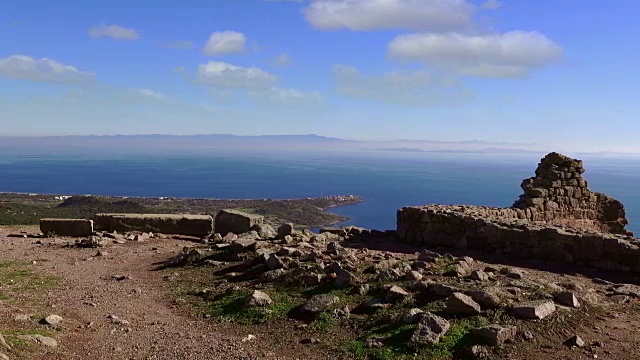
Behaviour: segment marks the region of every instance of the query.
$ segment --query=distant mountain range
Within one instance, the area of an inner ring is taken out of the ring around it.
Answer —
[[[153,134],[149,135],[101,135],[75,136],[50,136],[0,137],[0,148],[42,150],[48,149],[61,150],[76,150],[89,149],[124,152],[137,150],[142,151],[166,150],[171,151],[241,150],[257,150],[261,149],[272,150],[360,150],[413,153],[426,152],[502,153],[541,153],[549,150],[540,145],[503,142],[495,143],[475,140],[463,141],[402,140],[372,141],[353,140],[309,134],[303,135],[270,135],[248,136],[225,134],[169,135]]]
[[[309,151],[322,150],[349,151],[360,150],[405,153],[440,152],[455,153],[514,154],[544,154],[551,151],[569,152],[574,156],[638,156],[638,153],[601,151],[597,152],[578,152],[530,143],[500,142],[491,142],[475,140],[456,141],[408,140],[364,141],[322,136],[314,134],[294,135],[256,135],[212,134],[178,135],[148,134],[150,135],[87,135],[51,136],[0,136],[0,153],[11,153],[22,154],[26,153],[43,154],[91,151],[126,154],[135,152],[154,153],[163,151],[168,152],[195,152],[199,153],[227,151],[231,152],[264,150]]]

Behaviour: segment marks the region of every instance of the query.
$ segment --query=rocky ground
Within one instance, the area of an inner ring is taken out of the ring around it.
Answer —
[[[38,238],[36,227],[0,227],[0,359],[446,359],[451,358],[488,359],[639,359],[640,289],[634,285],[635,276],[536,262],[513,262],[505,258],[439,249],[425,250],[397,244],[393,232],[372,232],[359,229],[333,229],[322,234],[293,231],[287,225],[277,230],[264,225],[254,232],[201,239],[145,234],[101,234],[92,239]]]

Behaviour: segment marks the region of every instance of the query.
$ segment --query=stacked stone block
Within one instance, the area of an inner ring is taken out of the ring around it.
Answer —
[[[514,204],[512,208],[523,209],[532,209],[531,221],[543,221],[555,224],[560,224],[618,234],[633,235],[624,228],[628,224],[623,204],[607,195],[590,191],[587,182],[582,176],[585,171],[582,160],[573,159],[561,154],[553,152],[544,157],[539,164],[535,172],[535,177],[524,180],[521,185],[524,193]]]

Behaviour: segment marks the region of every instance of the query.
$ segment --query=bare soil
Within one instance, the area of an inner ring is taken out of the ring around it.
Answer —
[[[339,329],[327,334],[316,334],[295,320],[286,320],[256,325],[244,325],[225,323],[203,317],[198,308],[182,297],[182,284],[208,285],[211,269],[175,268],[159,269],[159,265],[180,252],[184,246],[197,247],[196,243],[173,238],[111,244],[98,250],[64,246],[75,239],[45,239],[8,237],[21,231],[32,234],[39,233],[36,227],[15,227],[0,227],[0,332],[14,349],[0,351],[13,359],[347,359],[351,356],[339,344],[353,339],[353,334]],[[549,320],[518,323],[522,330],[530,330],[535,337],[530,341],[521,341],[496,349],[492,359],[608,359],[631,360],[640,359],[640,305],[637,299],[627,298],[625,303],[620,303],[621,297],[604,296],[608,285],[593,282],[596,277],[627,283],[637,281],[634,277],[538,263],[518,263],[535,281],[573,284],[582,298],[587,298],[594,304],[573,312],[560,311]],[[59,344],[56,348],[18,340],[17,334],[42,334],[56,339]],[[409,257],[417,249],[393,244],[366,244],[371,251],[402,253]],[[587,344],[581,348],[569,348],[561,343],[574,334],[579,334]],[[63,316],[63,322],[57,327],[38,324],[49,313]],[[473,257],[488,264],[515,265],[508,259]],[[316,336],[322,340],[316,344],[301,344],[300,339]],[[17,319],[16,315],[31,315],[31,320]]]

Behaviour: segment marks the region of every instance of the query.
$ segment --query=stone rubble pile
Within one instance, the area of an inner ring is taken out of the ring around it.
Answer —
[[[249,307],[268,307],[274,305],[274,291],[284,286],[290,289],[325,289],[320,293],[309,296],[290,317],[310,322],[324,314],[343,319],[355,314],[367,316],[383,309],[394,314],[389,321],[416,325],[408,346],[427,346],[438,343],[453,325],[451,321],[460,317],[483,316],[499,311],[512,315],[513,322],[539,320],[553,316],[556,311],[577,311],[580,294],[556,284],[543,285],[535,281],[524,271],[507,267],[499,268],[485,265],[470,257],[457,257],[428,250],[412,255],[390,252],[373,251],[363,247],[371,243],[397,241],[393,232],[382,233],[354,227],[339,229],[324,229],[318,234],[305,230],[294,230],[290,224],[285,224],[267,237],[261,237],[259,226],[246,233],[228,235],[217,234],[212,237],[212,245],[208,252],[183,251],[189,263],[204,263],[220,268],[234,268],[233,272],[215,271],[225,284],[245,284],[231,290],[246,293],[243,304]],[[496,323],[480,326],[472,332],[481,346],[498,346],[508,342],[521,341],[526,337],[516,326]],[[370,346],[376,347],[385,346],[385,338],[370,338]],[[345,296],[336,296],[331,289],[346,289]],[[420,307],[427,307],[438,310],[425,311]]]

